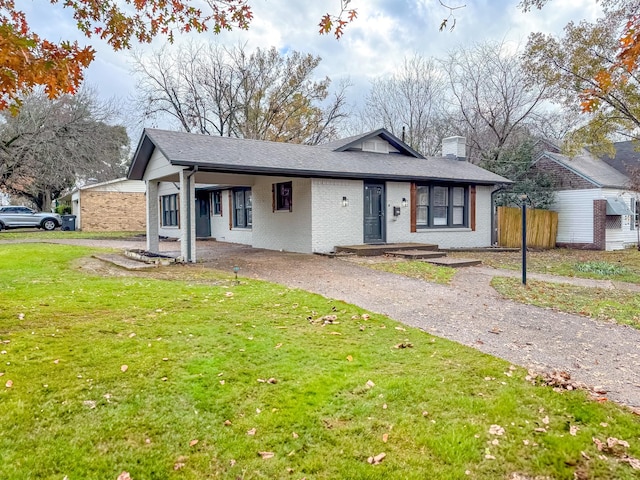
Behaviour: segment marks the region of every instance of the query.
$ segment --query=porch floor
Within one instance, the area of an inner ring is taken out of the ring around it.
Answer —
[[[335,249],[336,253],[351,253],[360,256],[377,256],[392,252],[407,250],[416,251],[416,250],[425,251],[434,251],[438,250],[438,245],[432,244],[408,243],[395,243],[393,244],[368,244],[344,246],[336,246]]]

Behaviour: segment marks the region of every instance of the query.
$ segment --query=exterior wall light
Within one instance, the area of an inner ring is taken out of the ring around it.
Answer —
[[[401,206],[405,208],[409,205],[408,204],[407,199],[403,197],[402,199]]]
[[[346,196],[343,196],[342,199],[342,205],[343,207],[347,207],[349,204],[348,200]]]

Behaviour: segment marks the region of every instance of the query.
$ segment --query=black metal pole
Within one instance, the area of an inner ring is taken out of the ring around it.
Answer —
[[[527,266],[526,267],[527,257],[527,233],[526,226],[527,228],[526,213],[526,198],[523,198],[522,201],[522,284],[526,285],[527,280],[526,276],[526,272]]]

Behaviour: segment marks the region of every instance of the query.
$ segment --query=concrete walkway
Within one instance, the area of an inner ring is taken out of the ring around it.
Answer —
[[[606,392],[608,399],[640,409],[640,330],[630,327],[517,303],[502,298],[488,285],[493,276],[519,276],[518,272],[498,270],[482,266],[460,269],[449,287],[375,270],[343,259],[255,249],[246,246],[213,242],[198,242],[198,253],[201,260],[198,265],[231,272],[234,266],[239,266],[241,277],[262,279],[305,290],[358,305],[363,308],[383,314],[436,335],[456,341],[522,366],[561,370],[569,373],[573,379]],[[564,282],[585,286],[639,290],[637,285],[530,274],[527,278]],[[61,240],[54,243],[121,248],[146,248],[141,242],[131,242],[83,240]],[[179,250],[175,242],[162,243],[162,252]]]

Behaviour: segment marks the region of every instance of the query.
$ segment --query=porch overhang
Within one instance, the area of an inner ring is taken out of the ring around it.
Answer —
[[[611,215],[622,216],[633,215],[633,213],[627,204],[622,200],[618,198],[607,198],[606,215]]]

